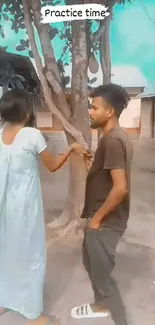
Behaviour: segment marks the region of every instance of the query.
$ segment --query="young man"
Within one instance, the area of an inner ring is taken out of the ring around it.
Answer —
[[[130,98],[124,89],[120,86],[113,84],[109,84],[95,89],[91,95],[92,103],[90,110],[91,129],[101,128],[104,134],[99,143],[95,156],[94,161],[89,172],[86,185],[85,204],[82,218],[88,218],[83,246],[83,257],[84,265],[89,275],[94,293],[94,303],[81,306],[72,309],[71,315],[75,318],[95,318],[108,316],[109,311],[116,325],[126,325],[127,323],[125,310],[118,287],[111,274],[115,264],[115,257],[116,247],[119,241],[122,237],[127,227],[127,222],[129,217],[130,197],[130,178],[133,149],[132,143],[124,130],[120,128],[118,120],[122,111],[126,108]]]

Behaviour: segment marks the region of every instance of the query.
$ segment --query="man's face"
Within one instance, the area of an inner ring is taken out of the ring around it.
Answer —
[[[97,97],[92,99],[91,108],[89,109],[90,121],[91,128],[94,129],[101,127],[101,128],[105,126],[108,123],[109,119],[113,114],[113,110],[108,104],[105,100],[100,97]]]

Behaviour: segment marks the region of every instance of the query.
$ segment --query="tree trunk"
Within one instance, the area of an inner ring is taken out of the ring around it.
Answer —
[[[109,15],[104,21],[104,28],[102,29],[102,33],[100,37],[100,62],[102,70],[103,76],[103,84],[109,84],[111,81],[111,59],[110,40],[110,27],[111,15]],[[99,127],[98,132],[98,142],[103,135],[103,133],[102,131]]]
[[[91,140],[92,134],[89,125],[88,100],[87,70],[88,63],[87,56],[87,50],[86,27],[86,21],[73,21],[72,24],[72,90],[71,103],[73,116],[72,117],[72,123],[82,134],[90,149],[91,145]],[[85,193],[85,185],[87,173],[85,164],[82,158],[78,156],[71,158],[70,165],[72,184],[69,189],[70,193],[69,199],[71,203],[72,201],[71,208],[72,212],[71,217],[74,218],[79,219],[83,209]]]
[[[70,158],[70,171],[68,187],[68,202],[67,206],[68,210],[68,217],[69,221],[76,220],[80,221],[79,220],[80,216],[81,216],[84,205],[85,191],[85,186],[87,174],[87,170],[82,157],[79,157],[79,155],[75,155]]]
[[[82,133],[84,138],[87,143],[89,148],[91,149],[92,135],[89,125],[88,102],[87,70],[87,54],[86,31],[86,25],[85,21],[73,21],[72,24],[72,83],[71,106],[72,116],[71,123]],[[82,211],[84,206],[85,190],[85,186],[87,174],[87,170],[83,158],[78,155],[73,155],[70,159],[70,169],[68,193],[68,201],[66,205],[65,209],[60,219],[67,223],[73,220],[73,224],[79,224]],[[69,144],[72,142],[72,138],[67,135],[67,137]]]
[[[72,83],[71,87],[72,91],[71,98],[72,120],[72,124],[79,130],[80,130],[83,135],[86,142],[89,143],[90,139],[90,135],[91,133],[89,125],[88,102],[88,96],[87,73],[87,55],[86,36],[85,21],[73,21],[72,24]]]
[[[92,133],[89,125],[88,102],[87,70],[88,64],[87,48],[86,29],[86,21],[73,21],[72,24],[72,95],[71,99],[72,111],[72,123],[77,129],[81,131],[88,145],[88,147],[91,151],[92,139]],[[82,158],[78,156],[73,156],[70,160],[70,166],[69,189],[69,202],[67,203],[67,207],[69,214],[69,220],[75,220],[75,224],[79,227],[80,221],[80,217],[83,210],[84,205],[85,193],[85,188],[87,173],[87,169]],[[70,139],[67,140],[70,142]]]

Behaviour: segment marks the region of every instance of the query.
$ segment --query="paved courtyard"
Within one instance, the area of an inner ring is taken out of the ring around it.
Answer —
[[[129,325],[155,325],[155,140],[140,140],[134,139],[134,157],[132,173],[132,200],[130,218],[125,236],[118,247],[116,266],[114,274],[118,282],[130,319]],[[44,295],[45,311],[49,313],[57,313],[61,318],[61,325],[86,324],[92,325],[97,324],[113,325],[113,323],[110,317],[104,320],[93,320],[77,321],[70,318],[70,309],[75,305],[83,303],[91,302],[93,296],[87,276],[82,266],[80,250],[81,250],[81,240],[76,236],[51,240],[50,233],[51,231],[49,226],[52,220],[58,217],[63,209],[67,195],[67,191],[68,165],[66,164],[60,171],[55,174],[51,174],[41,167],[41,178],[44,198],[45,216],[48,232],[47,240],[48,254],[48,261]],[[54,133],[49,140],[49,149],[54,153],[62,153],[66,146],[63,136]],[[21,316],[14,313],[10,313],[0,317],[0,325],[24,325],[25,321]],[[93,144],[94,148],[96,144],[95,138]]]

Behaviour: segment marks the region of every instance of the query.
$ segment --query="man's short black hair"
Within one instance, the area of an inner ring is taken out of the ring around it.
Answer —
[[[116,84],[110,83],[111,84],[103,85],[102,85],[94,89],[90,95],[91,98],[100,97],[106,100],[114,109],[116,113],[117,117],[119,117],[122,112],[127,106],[130,100],[130,96],[122,86]]]
[[[32,110],[33,106],[32,97],[30,94],[25,91],[15,90],[11,90],[4,94],[0,100],[0,115],[1,119],[0,121],[3,125],[3,123],[17,124],[21,123],[25,121],[29,114],[30,118],[27,126],[35,126],[35,117]]]

